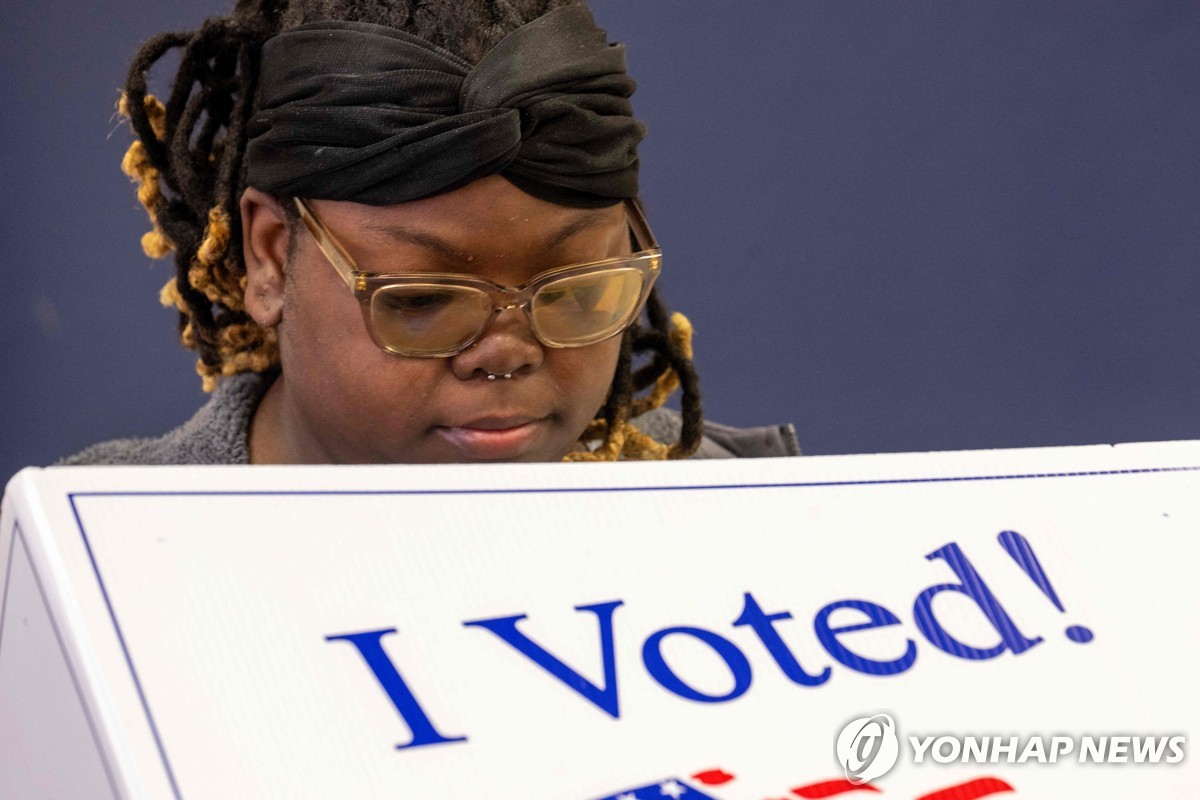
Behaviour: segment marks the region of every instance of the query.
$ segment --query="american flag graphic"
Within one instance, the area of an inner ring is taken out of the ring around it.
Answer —
[[[669,778],[664,780],[629,789],[599,798],[596,800],[720,800],[712,795],[702,792],[679,778]]]
[[[594,800],[721,800],[715,796],[696,788],[693,783],[679,778],[670,778],[601,797]],[[918,796],[913,800],[972,800],[1014,792],[1014,787],[1003,780],[992,776],[985,776],[948,786],[943,786]],[[882,790],[870,784],[855,784],[843,778],[808,783],[792,787],[776,796],[768,797],[761,800],[817,800],[855,793],[880,794]],[[691,781],[707,786],[720,785],[734,781],[735,775],[720,769],[712,769],[692,774]]]

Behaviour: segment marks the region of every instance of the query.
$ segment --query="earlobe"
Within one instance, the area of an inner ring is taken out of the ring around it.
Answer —
[[[286,213],[274,198],[254,188],[247,188],[242,196],[240,205],[243,253],[247,274],[247,281],[244,298],[247,312],[262,328],[276,327],[282,320],[284,303],[285,273],[289,249],[290,231]]]

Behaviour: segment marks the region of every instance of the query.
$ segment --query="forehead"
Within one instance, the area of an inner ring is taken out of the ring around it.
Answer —
[[[441,244],[469,255],[529,248],[554,249],[573,239],[607,240],[624,232],[626,215],[622,204],[597,209],[575,208],[554,204],[529,195],[500,176],[489,176],[453,191],[432,197],[391,206],[375,206],[344,202],[318,201],[321,219],[337,232],[353,232],[364,245],[412,245],[437,250]]]

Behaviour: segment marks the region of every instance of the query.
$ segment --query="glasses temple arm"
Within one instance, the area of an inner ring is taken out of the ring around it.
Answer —
[[[636,245],[639,250],[661,249],[650,228],[638,198],[634,197],[626,200],[630,228],[633,232],[636,240]]]
[[[350,288],[356,290],[358,268],[353,259],[341,244],[314,214],[303,199],[296,197],[294,201],[302,220],[322,253]]]

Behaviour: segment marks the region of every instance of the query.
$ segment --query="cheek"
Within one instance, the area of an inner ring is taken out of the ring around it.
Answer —
[[[313,269],[313,265],[301,264],[289,272],[286,286],[283,317],[279,327],[281,355],[288,371],[294,375],[303,370],[323,369],[349,362],[361,362],[368,354],[365,345],[372,345],[365,331],[360,308],[356,299],[343,284],[335,283]]]
[[[358,302],[344,285],[309,279],[302,273],[289,284],[283,319],[279,328],[281,359],[289,388],[312,434],[343,461],[358,462],[396,459],[396,453],[412,447],[428,426],[423,414],[446,368],[443,360],[400,359],[381,350],[367,333]]]
[[[547,350],[547,361],[552,363],[557,382],[562,389],[563,396],[572,398],[573,419],[583,419],[583,426],[598,414],[608,396],[619,357],[622,339],[618,336],[604,342],[583,348],[560,350]]]

